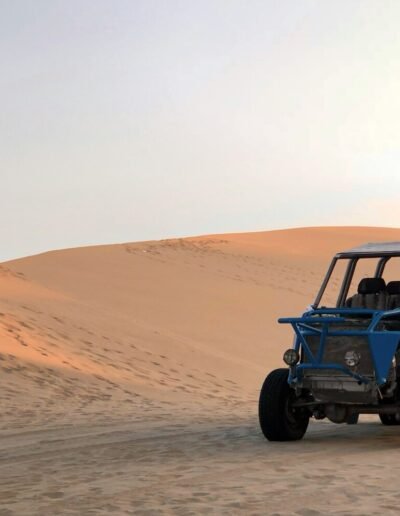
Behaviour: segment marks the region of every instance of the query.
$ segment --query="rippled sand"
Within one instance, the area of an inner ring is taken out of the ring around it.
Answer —
[[[277,316],[298,314],[313,299],[332,253],[370,240],[400,240],[400,231],[364,228],[323,228],[249,234],[227,235],[57,251],[0,265],[0,390],[1,402],[0,435],[0,515],[113,514],[301,514],[397,514],[396,451],[400,443],[400,429],[383,427],[375,417],[363,418],[358,426],[335,425],[324,421],[311,424],[304,440],[297,443],[268,443],[259,433],[257,418],[257,392],[267,372],[281,364],[280,356],[292,340],[289,330],[276,324]]]

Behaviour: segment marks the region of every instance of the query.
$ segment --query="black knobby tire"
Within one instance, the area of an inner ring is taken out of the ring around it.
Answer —
[[[303,413],[299,410],[295,410],[291,408],[291,403],[295,397],[294,390],[289,387],[288,380],[288,369],[276,369],[267,376],[261,389],[259,401],[259,420],[262,432],[267,439],[271,441],[289,441],[302,439],[307,429],[309,421],[309,415]]]
[[[383,425],[390,426],[400,425],[400,419],[396,418],[396,415],[394,414],[379,414],[380,419]]]
[[[347,419],[346,423],[349,425],[354,425],[358,423],[359,418],[359,414],[357,413],[352,413]]]

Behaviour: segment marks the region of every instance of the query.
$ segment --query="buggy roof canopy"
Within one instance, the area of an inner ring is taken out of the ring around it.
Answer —
[[[336,254],[335,258],[344,258],[367,257],[400,256],[400,242],[380,242],[376,243],[367,243],[346,251],[340,252]]]

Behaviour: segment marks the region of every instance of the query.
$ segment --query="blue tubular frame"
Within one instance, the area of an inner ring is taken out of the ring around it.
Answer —
[[[301,346],[310,363],[301,363],[291,368],[288,379],[289,383],[301,380],[303,371],[307,369],[335,370],[339,371],[361,383],[367,384],[371,382],[371,379],[352,371],[343,365],[335,363],[322,363],[324,354],[327,336],[367,336],[375,371],[375,378],[378,385],[384,384],[393,357],[400,341],[400,331],[377,331],[376,327],[383,318],[395,315],[400,315],[400,308],[388,311],[383,311],[363,309],[343,308],[332,309],[322,308],[308,311],[300,318],[281,318],[277,321],[282,324],[291,324],[296,336],[294,348],[299,354]],[[348,322],[345,316],[363,315],[370,316],[371,320],[367,328],[360,330],[330,330],[333,325]],[[306,336],[320,335],[320,343],[317,356],[313,354],[307,342]],[[312,326],[317,323],[321,326],[319,327]]]

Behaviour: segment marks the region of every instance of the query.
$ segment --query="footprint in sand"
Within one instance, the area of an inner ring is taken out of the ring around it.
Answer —
[[[63,497],[64,496],[64,492],[62,491],[54,491],[52,492],[44,493],[44,497],[45,496],[52,499],[59,499]]]

